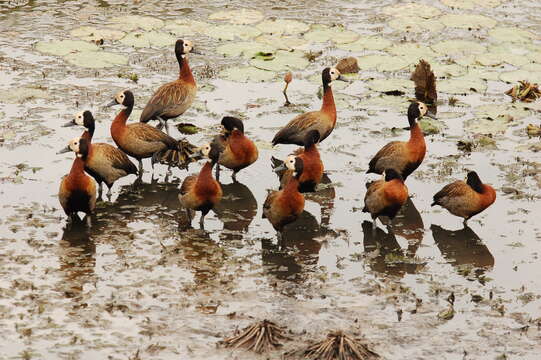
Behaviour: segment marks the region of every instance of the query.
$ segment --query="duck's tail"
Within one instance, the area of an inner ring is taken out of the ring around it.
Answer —
[[[195,160],[189,156],[196,152],[197,147],[184,139],[180,139],[177,143],[177,147],[175,149],[171,149],[167,148],[161,151],[155,153],[152,157],[152,164],[159,163],[180,168],[181,169],[188,169],[189,164]]]

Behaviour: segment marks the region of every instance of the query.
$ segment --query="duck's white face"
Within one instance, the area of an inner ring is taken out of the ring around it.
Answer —
[[[84,111],[81,111],[75,115],[74,121],[77,125],[84,126]]]
[[[331,68],[329,72],[331,80],[332,81],[337,80],[340,75],[340,72],[335,68]]]
[[[193,45],[192,41],[188,40],[184,40],[183,43],[183,53],[185,54],[189,53],[193,49]]]
[[[122,91],[118,93],[115,97],[116,102],[119,104],[123,104],[123,102],[125,98],[125,96],[124,91]]]
[[[296,158],[294,155],[291,155],[286,158],[285,163],[286,168],[290,170],[295,170],[295,166]]]
[[[420,114],[421,117],[425,115],[427,113],[428,109],[427,105],[421,102],[419,102],[418,105],[418,107]]]
[[[202,155],[208,158],[211,150],[211,146],[210,143],[202,146],[200,152],[201,150]]]
[[[69,145],[68,145],[71,150],[77,154],[77,158],[83,156],[79,153],[80,149],[80,137],[76,137],[78,138],[73,138],[73,139],[69,141]]]

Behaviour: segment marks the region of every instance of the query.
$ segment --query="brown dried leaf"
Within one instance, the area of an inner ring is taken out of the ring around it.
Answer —
[[[505,92],[505,94],[511,97],[513,102],[519,100],[525,102],[533,102],[537,100],[541,95],[541,91],[536,83],[532,84],[527,81],[519,81],[519,84],[514,86],[510,89]]]
[[[436,81],[435,76],[433,72],[429,63],[424,60],[420,60],[414,71],[411,76],[411,80],[415,82],[415,95],[418,100],[430,104],[435,103],[437,99]]]
[[[336,68],[339,72],[344,74],[349,73],[358,73],[360,69],[358,65],[357,58],[353,57],[346,57],[348,58],[341,59],[336,66]]]

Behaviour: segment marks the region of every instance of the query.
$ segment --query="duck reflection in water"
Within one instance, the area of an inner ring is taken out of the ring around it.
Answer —
[[[363,240],[365,252],[372,252],[370,265],[372,269],[378,272],[403,277],[406,273],[411,274],[416,273],[424,268],[425,264],[420,262],[415,257],[424,236],[424,224],[421,216],[410,197],[397,215],[388,233],[379,228],[373,231],[372,222],[364,221],[362,225],[364,240]],[[397,235],[407,240],[408,244],[405,250],[401,248],[400,244],[395,240]]]
[[[213,210],[219,219],[223,224],[223,230],[220,234],[220,239],[225,240],[241,240],[257,213],[258,207],[257,201],[249,188],[245,185],[239,182],[233,182],[222,186],[223,196],[221,202],[217,204]]]
[[[91,238],[90,230],[82,220],[77,219],[65,226],[62,238],[58,247],[58,258],[63,279],[58,286],[58,290],[62,292],[67,298],[71,298],[75,301],[81,301],[85,284],[96,282],[95,270],[96,260],[96,247]]]
[[[470,266],[474,268],[474,273],[477,277],[492,269],[495,262],[494,257],[475,232],[471,228],[466,225],[463,229],[453,231],[447,230],[437,225],[433,225],[430,227],[435,242],[446,261],[451,264],[459,270],[465,266]],[[460,275],[468,276],[470,272],[459,271]]]

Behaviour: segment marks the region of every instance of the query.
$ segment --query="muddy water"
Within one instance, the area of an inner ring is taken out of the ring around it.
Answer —
[[[54,154],[82,130],[59,127],[77,111],[90,108],[98,120],[95,141],[111,142],[108,127],[116,112],[100,108],[120,89],[131,88],[136,95],[136,109],[140,109],[157,86],[177,75],[176,63],[170,49],[119,47],[129,58],[129,65],[96,70],[67,65],[61,58],[41,55],[33,47],[36,41],[68,38],[67,31],[81,25],[100,25],[113,15],[142,14],[167,19],[182,17],[206,20],[209,14],[236,3],[224,2],[203,6],[197,2],[146,2],[132,6],[119,2],[19,2],[0,5],[0,93],[0,155],[0,359],[225,359],[253,359],[254,355],[215,348],[218,340],[255,320],[266,318],[289,327],[295,339],[285,349],[301,346],[335,328],[362,336],[376,352],[389,359],[536,359],[541,349],[541,282],[539,278],[541,156],[527,148],[540,140],[526,138],[522,131],[528,123],[538,123],[539,116],[532,111],[496,139],[497,149],[477,148],[469,154],[457,149],[457,140],[472,138],[464,129],[464,121],[474,118],[473,106],[510,102],[502,93],[510,86],[499,81],[488,81],[486,93],[458,96],[459,106],[448,105],[449,94],[440,94],[439,114],[453,113],[442,134],[427,136],[428,154],[422,166],[407,180],[412,199],[394,222],[392,234],[381,224],[376,232],[369,231],[369,217],[361,212],[368,160],[387,141],[407,138],[407,133],[398,129],[407,125],[403,108],[391,105],[363,106],[361,101],[379,96],[364,85],[364,79],[391,76],[364,70],[359,80],[335,92],[340,95],[338,128],[320,147],[328,178],[320,192],[309,196],[304,214],[284,234],[285,247],[278,247],[273,229],[260,215],[267,190],[279,186],[270,168],[270,156],[284,157],[295,148],[281,145],[272,151],[268,143],[275,131],[297,113],[319,107],[318,85],[308,79],[349,52],[328,45],[314,45],[311,49],[324,51],[306,70],[298,72],[288,91],[292,107],[283,108],[282,81],[240,84],[215,77],[217,72],[242,60],[221,58],[212,51],[219,42],[198,34],[192,37],[204,55],[193,55],[190,60],[200,86],[197,105],[181,118],[205,129],[189,139],[196,144],[209,140],[223,114],[243,115],[247,134],[260,144],[260,161],[238,175],[239,183],[233,184],[227,171],[221,172],[225,196],[220,208],[207,216],[205,230],[187,229],[177,204],[178,187],[187,172],[178,170],[168,179],[164,167],[145,173],[141,184],[128,177],[116,183],[111,201],[101,201],[91,229],[77,223],[68,228],[56,196],[60,178],[70,169],[71,156]],[[398,44],[405,36],[389,28],[381,9],[395,2],[257,2],[253,8],[265,9],[266,15],[326,24],[341,23],[362,34],[381,34]],[[463,228],[461,221],[438,209],[430,208],[431,196],[447,182],[463,177],[468,169],[474,169],[499,192],[497,202]],[[480,13],[540,34],[536,5],[513,2]],[[450,28],[440,32],[405,37],[432,44],[445,39],[466,37],[482,43],[483,39]],[[448,308],[447,296],[455,293],[454,317],[446,321],[437,316]],[[8,98],[17,88],[34,89],[34,96]],[[137,84],[116,75],[127,72],[139,74]],[[410,70],[402,70],[391,75],[408,80]],[[201,165],[195,163],[188,172],[196,172]]]

